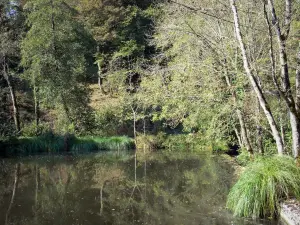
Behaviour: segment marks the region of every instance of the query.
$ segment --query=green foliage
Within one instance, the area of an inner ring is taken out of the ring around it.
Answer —
[[[198,136],[195,134],[187,134],[189,135],[183,134],[177,134],[175,135],[168,135],[162,145],[164,148],[169,150],[170,151],[189,151],[189,152],[206,150],[207,145],[204,144],[202,139]]]
[[[212,148],[212,151],[216,153],[224,153],[224,152],[229,150],[228,143],[225,141],[220,140],[216,140],[211,144]]]
[[[274,157],[267,157],[259,158],[248,166],[241,176],[237,183],[233,187],[228,195],[227,206],[236,216],[252,217],[256,218],[261,217],[274,216],[278,214],[279,206],[279,202],[292,196],[300,197],[300,168],[297,166],[292,158],[288,157],[272,156]]]
[[[237,163],[242,166],[247,166],[251,161],[249,160],[251,160],[249,152],[246,151],[246,149],[242,149],[241,148],[240,153],[236,158]]]
[[[25,124],[23,128],[22,129],[22,136],[27,137],[35,137],[33,136],[44,134],[49,132],[50,130],[50,125],[46,123],[40,123],[38,127],[37,127],[35,122],[30,122],[32,123]]]
[[[113,59],[116,59],[120,57],[129,57],[133,55],[135,55],[144,50],[145,49],[141,46],[138,46],[136,42],[137,41],[131,40],[124,42],[121,47],[120,50],[113,55]]]
[[[75,10],[61,0],[54,0],[49,2],[44,0],[30,1],[26,2],[27,22],[29,29],[21,43],[22,53],[22,66],[26,67],[23,77],[28,80],[34,91],[34,97],[41,102],[41,106],[54,109],[59,112],[57,114],[65,116],[64,123],[74,124],[76,130],[84,130],[83,124],[86,124],[87,116],[90,112],[88,105],[88,91],[84,84],[88,63],[87,61],[88,55],[92,56],[91,47],[93,43],[92,37],[88,33],[80,22],[75,19],[76,14]]]
[[[143,150],[145,149],[147,151],[154,151],[159,150],[165,148],[164,143],[166,141],[167,135],[166,133],[160,132],[159,133],[155,135],[151,135],[147,134],[148,135],[138,134],[136,142],[137,142],[137,149],[142,151]]]
[[[119,108],[109,107],[103,107],[95,112],[95,127],[98,128],[92,132],[98,135],[114,135],[118,133],[118,131],[121,127],[122,114]]]

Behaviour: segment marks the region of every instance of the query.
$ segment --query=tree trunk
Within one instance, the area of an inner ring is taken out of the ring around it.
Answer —
[[[16,129],[19,134],[20,131],[20,125],[19,112],[16,97],[14,87],[12,83],[11,82],[10,77],[7,70],[7,65],[4,56],[3,69],[3,74],[9,88],[11,98],[13,109],[13,116]]]
[[[284,151],[284,148],[282,140],[275,121],[273,115],[267,102],[260,87],[259,86],[250,68],[248,56],[246,54],[245,44],[244,43],[240,29],[239,19],[236,4],[235,5],[236,0],[231,0],[231,4],[234,17],[235,30],[237,39],[239,43],[243,58],[244,68],[247,76],[258,98],[260,104],[266,116],[273,134],[273,138],[275,139],[278,152],[279,155],[283,155]]]
[[[240,147],[245,147],[248,152],[252,155],[253,154],[253,150],[250,142],[248,136],[248,134],[244,120],[244,118],[241,111],[238,107],[238,99],[236,93],[236,91],[232,89],[232,85],[228,75],[227,67],[225,70],[225,79],[228,87],[230,88],[232,97],[233,97],[234,103],[234,107],[236,108],[236,112],[240,126],[241,136],[238,136]],[[227,62],[227,61],[225,58],[225,67]]]
[[[244,120],[244,118],[240,110],[238,108],[236,111],[240,125],[241,131],[241,135],[242,143],[246,148],[247,151],[252,155],[253,155],[253,150],[248,137],[248,134]]]
[[[36,135],[38,135],[39,129],[40,111],[39,103],[39,99],[38,95],[39,89],[36,85],[35,83],[34,85],[34,107],[35,119],[36,131]]]
[[[137,154],[135,151],[135,155],[134,159],[136,160],[134,160],[135,166],[135,187],[137,184]]]
[[[299,45],[299,50],[297,56],[297,62],[296,79],[296,110],[298,113],[298,118],[299,118],[300,104],[300,42]],[[298,132],[295,132],[295,138],[298,138],[298,140],[293,141],[293,153],[295,158],[299,158],[299,153],[300,149],[299,142],[299,131],[300,129],[299,124],[299,119],[298,119],[294,125],[295,127],[294,129],[298,128],[297,129]],[[298,121],[298,125],[297,123]],[[293,126],[292,127],[293,129]],[[294,139],[294,136],[293,137]]]
[[[70,115],[70,112],[65,99],[62,93],[61,96],[61,97],[63,105],[64,110],[66,114],[67,118],[69,122],[72,122]]]
[[[131,107],[133,115],[133,134],[135,142],[136,147],[137,146],[136,133],[136,112],[132,106]]]
[[[257,104],[257,116],[256,114],[257,118],[256,123],[257,123],[256,127],[257,133],[257,146],[259,153],[263,155],[264,154],[263,143],[263,139],[262,134],[263,136],[262,130],[262,126],[261,128],[259,119],[260,113],[260,109],[261,109],[258,98],[257,101],[258,99]]]
[[[98,69],[98,85],[101,92],[101,93],[106,95],[108,93],[104,90],[103,85],[103,80],[101,68],[100,62],[97,63]]]
[[[241,137],[237,129],[238,128],[234,128],[235,133],[238,140],[239,146],[242,147],[243,145],[242,140],[241,142]]]

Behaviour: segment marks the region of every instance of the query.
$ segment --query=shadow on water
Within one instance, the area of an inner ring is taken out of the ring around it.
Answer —
[[[217,225],[242,224],[246,225],[263,224],[279,224],[275,221],[262,220],[258,221],[234,218],[231,214],[226,211],[225,206],[226,197],[232,184],[234,171],[229,162],[221,156],[212,156],[208,154],[164,154],[160,153],[144,155],[137,155],[133,153],[113,153],[109,152],[105,154],[95,154],[84,156],[47,156],[30,158],[1,160],[0,171],[0,224],[29,224],[33,225],[54,224],[82,224],[86,225],[93,224],[157,224],[171,225],[192,224]]]

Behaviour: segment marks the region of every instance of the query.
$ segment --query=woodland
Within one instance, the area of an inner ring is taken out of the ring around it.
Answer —
[[[300,171],[299,167],[300,133],[300,0],[294,0],[120,0],[0,0],[0,149],[9,148],[17,143],[33,146],[32,142],[47,142],[48,138],[66,148],[66,138],[87,147],[90,140],[109,146],[109,138],[113,138],[113,149],[120,142],[125,149],[134,144],[136,149],[145,148],[152,150],[166,149],[170,151],[204,151],[224,152],[231,148],[239,148],[238,162],[248,168],[228,196],[228,206],[236,215],[258,217],[276,214],[279,202],[291,196],[300,196]],[[258,184],[248,192],[244,189],[252,183]],[[254,201],[245,201],[250,195]]]

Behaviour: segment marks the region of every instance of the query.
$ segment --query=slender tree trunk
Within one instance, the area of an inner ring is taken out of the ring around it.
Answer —
[[[146,138],[146,118],[145,113],[145,109],[144,107],[143,114],[144,112],[143,123],[143,137],[144,135],[143,148],[144,153],[145,155],[146,147],[146,142],[145,144]]]
[[[34,89],[33,87],[34,95],[34,107],[35,119],[36,131],[36,135],[38,135],[39,130],[38,126],[39,128],[40,112],[39,99],[38,95],[39,89],[36,85],[35,83],[34,85]]]
[[[237,38],[237,39],[239,43],[243,58],[244,68],[247,76],[259,100],[261,106],[266,116],[273,134],[273,138],[275,139],[277,147],[278,153],[279,155],[283,155],[284,151],[284,148],[282,140],[275,121],[273,115],[267,102],[260,87],[259,86],[250,68],[248,56],[247,56],[244,42],[242,36],[240,28],[239,19],[236,4],[236,0],[230,0],[234,17],[235,30]]]
[[[134,159],[136,160],[134,160],[135,166],[135,187],[137,184],[137,154],[135,151],[135,155]]]
[[[20,169],[20,163],[17,163],[15,167],[14,183],[13,187],[12,194],[9,206],[6,213],[5,224],[7,225],[9,220],[9,215],[13,204],[15,199],[17,189],[19,181]]]
[[[136,137],[137,139],[136,134],[136,110],[132,107],[134,106],[131,106],[133,117],[133,132],[136,148],[137,146],[137,142]]]
[[[297,62],[296,79],[296,111],[298,112],[298,116],[299,116],[300,106],[300,41],[299,44],[299,50],[297,56]],[[294,151],[294,156],[295,158],[299,158],[299,141],[298,139],[298,143],[296,140],[293,147]],[[300,130],[299,126],[299,122],[298,125],[298,130]],[[297,137],[299,138],[299,136]]]
[[[296,108],[298,112],[300,109],[300,40],[299,42],[299,48],[297,56],[297,61],[296,78]]]
[[[263,138],[262,134],[263,136],[262,127],[261,128],[259,118],[261,109],[258,98],[257,101],[257,108],[256,113],[257,113],[256,117],[257,117],[256,121],[257,125],[256,123],[257,137],[257,146],[259,153],[263,155],[264,154],[263,143]]]
[[[251,144],[249,140],[248,134],[245,123],[244,118],[244,117],[241,111],[238,107],[238,99],[237,97],[235,89],[234,91],[231,82],[228,75],[227,68],[226,69],[225,74],[225,78],[227,85],[231,90],[231,94],[233,98],[234,102],[234,106],[236,109],[236,115],[237,115],[240,126],[241,135],[240,138],[239,143],[240,141],[240,147],[245,147],[248,152],[252,155],[253,155],[253,150]],[[225,62],[226,64],[226,59]]]
[[[242,140],[241,142],[241,137],[237,129],[238,128],[234,128],[235,133],[238,140],[239,146],[242,147],[243,145]]]
[[[51,16],[51,21],[52,37],[52,45],[54,56],[56,55],[56,40],[55,25],[54,10],[54,4],[53,0],[49,1],[51,2],[51,11],[52,9]]]
[[[247,151],[251,154],[253,154],[253,150],[248,137],[248,134],[244,120],[244,118],[240,110],[238,108],[236,111],[240,125],[241,129],[241,136],[243,145],[246,147]]]
[[[106,95],[108,93],[104,90],[103,85],[103,80],[101,66],[100,62],[97,63],[98,69],[98,85],[101,92],[101,93]]]
[[[14,87],[10,79],[10,77],[7,70],[7,65],[4,56],[3,69],[3,74],[9,88],[11,98],[13,109],[13,116],[16,129],[19,134],[20,131],[20,125],[19,112],[16,97]]]
[[[70,113],[69,108],[63,95],[62,93],[61,96],[61,97],[64,110],[66,114],[67,118],[69,122],[72,122],[70,115]]]

